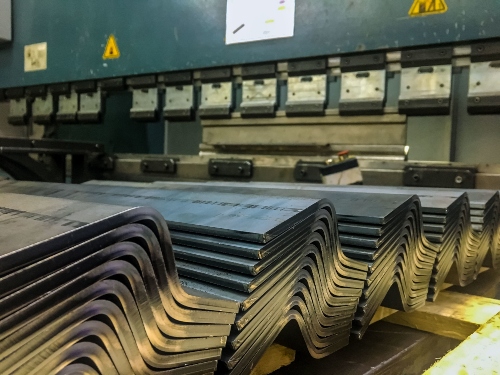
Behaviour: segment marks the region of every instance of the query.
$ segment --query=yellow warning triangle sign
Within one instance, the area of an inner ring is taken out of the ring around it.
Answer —
[[[116,59],[120,57],[120,52],[117,43],[116,39],[114,35],[110,35],[107,41],[107,42],[103,56],[103,59]]]
[[[444,0],[414,0],[413,4],[409,11],[409,17],[423,16],[442,13],[446,12],[448,9],[448,7]]]

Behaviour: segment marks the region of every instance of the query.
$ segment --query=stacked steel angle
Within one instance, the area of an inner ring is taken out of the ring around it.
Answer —
[[[386,195],[407,197],[410,193],[420,197],[425,237],[437,247],[437,254],[428,293],[428,300],[435,300],[445,281],[457,285],[464,286],[469,284],[476,279],[484,260],[487,259],[486,265],[496,268],[500,267],[500,227],[500,203],[498,191],[397,187],[367,186],[330,186],[307,184],[254,183],[242,185],[258,189],[265,189],[269,195],[269,190],[281,189],[283,194],[298,196],[305,196],[306,192],[314,191],[356,194],[359,198],[362,194],[373,194],[373,200]],[[350,206],[343,207],[340,201],[333,200],[341,224],[344,219],[344,215],[352,215],[354,211]],[[343,228],[339,226],[342,247],[347,250],[350,244],[343,235]],[[221,187],[238,187],[242,184],[228,183],[209,183]],[[165,186],[172,183],[158,182],[152,186]]]
[[[439,250],[429,290],[429,300],[434,300],[445,281],[455,285],[466,286],[476,279],[483,264],[499,270],[500,264],[499,229],[500,201],[498,192],[487,190],[470,190],[400,187],[354,186],[356,187],[330,187],[336,191],[366,192],[384,194],[393,194],[397,195],[410,193],[418,195],[422,204],[424,227],[425,234],[428,239],[439,246]]]
[[[171,244],[165,220],[152,208],[132,208],[0,192],[0,317],[0,374],[26,374],[30,373],[59,374],[89,366],[103,374],[202,374],[214,372],[227,338],[238,307],[234,302],[214,298],[200,293],[188,294],[181,286],[177,276]]]
[[[268,184],[260,185],[256,184],[246,185],[226,183],[206,184],[157,182],[153,185],[147,184],[132,184],[137,187],[157,187],[165,189],[182,189],[186,191],[262,194],[280,196],[290,195],[317,199],[326,198],[333,202],[339,218],[339,231],[343,252],[350,257],[364,262],[369,268],[369,272],[357,311],[352,332],[354,336],[360,338],[366,330],[377,308],[382,305],[407,311],[412,311],[425,303],[433,267],[438,249],[423,237],[420,205],[417,197],[408,195],[393,195],[340,192],[332,191],[327,187],[317,185],[310,189],[299,185]]]
[[[350,336],[361,338],[380,304],[409,312],[434,299],[446,278],[462,286],[474,280],[484,262],[494,267],[500,266],[499,197],[497,192],[375,187],[334,187],[325,185],[157,182],[151,183],[92,182],[84,185],[48,184],[29,182],[0,181],[0,239],[4,245],[0,255],[0,373],[27,373],[49,368],[49,373],[152,373],[185,374],[212,373],[217,363],[217,373],[248,374],[261,356],[290,321],[296,321],[311,355],[322,358],[347,344]]]
[[[290,320],[297,321],[310,353],[319,359],[348,344],[353,319],[367,276],[368,264],[347,258],[340,249],[335,211],[331,203],[326,200],[212,192],[191,192],[183,190],[159,190],[106,186],[47,184],[23,182],[1,182],[0,189],[1,194],[19,193],[48,205],[48,200],[59,198],[96,212],[102,212],[107,205],[152,206],[167,220],[175,244],[174,249],[182,285],[195,298],[204,299],[208,295],[227,308],[237,306],[238,311],[219,365],[218,373],[249,373],[260,357]],[[46,301],[44,306],[62,319],[69,319],[73,316],[74,297],[67,297],[83,287],[71,285],[71,279],[84,269],[79,265],[60,269],[59,256],[55,262],[48,258],[43,267],[49,279],[62,272],[66,276],[59,285],[51,281],[42,288],[35,289],[45,293],[59,286],[68,302],[61,297]],[[209,353],[218,354],[225,337],[215,334],[215,329],[203,334],[190,326],[181,333],[188,332],[195,336],[190,342],[192,352],[177,355],[187,364]],[[186,310],[188,323],[205,322],[198,330],[208,330],[214,322],[199,312],[198,317]],[[132,252],[121,251],[120,256],[127,260],[130,269],[147,263]],[[138,346],[146,345],[148,341],[161,343],[161,337],[152,333],[147,336],[136,336],[132,330]],[[141,268],[134,280],[142,277],[144,284],[153,283],[159,276]],[[128,271],[123,271],[117,279],[137,294]],[[46,318],[39,310],[30,310],[22,313],[25,320]],[[108,326],[116,321],[113,330],[124,326],[126,321],[117,322],[114,316],[97,322]],[[83,251],[77,247],[71,254],[73,261],[79,264]],[[105,355],[98,347],[89,344],[86,350],[95,352],[92,358]],[[145,357],[146,353],[126,353],[129,362]],[[176,349],[181,352],[188,348],[179,343],[179,347],[157,348],[160,352]],[[121,297],[105,300],[107,305],[122,303]],[[13,353],[6,346],[12,341],[6,337],[2,353]],[[84,243],[100,243],[98,233],[93,233],[94,238]],[[207,349],[215,339],[220,344],[214,349]],[[160,325],[159,318],[153,314],[151,323]],[[173,317],[174,322],[180,324],[183,314]],[[92,308],[93,314],[100,314],[100,305]],[[132,240],[136,248],[143,244],[142,240]],[[203,351],[199,346],[201,335],[205,339]],[[228,312],[218,312],[214,319],[222,314],[229,319]],[[57,310],[60,299],[66,310]],[[11,289],[9,294],[18,295],[17,289]],[[0,332],[10,332],[5,324]],[[161,360],[151,352],[152,360]],[[136,304],[147,306],[148,300]],[[164,289],[172,288],[168,282]],[[170,312],[166,305],[162,311]],[[72,365],[87,364],[68,362]],[[32,277],[44,279],[32,273]],[[58,332],[56,326],[51,334]],[[68,318],[62,311],[70,313]],[[212,306],[206,302],[204,307]]]
[[[467,190],[470,200],[472,228],[479,235],[481,246],[486,246],[486,255],[484,265],[488,267],[492,267],[497,270],[500,270],[500,195],[498,191],[482,190]],[[480,258],[477,265],[481,266],[482,263]],[[488,247],[490,250],[488,253]]]
[[[406,311],[412,311],[425,304],[433,268],[438,248],[427,240],[423,234],[421,209],[419,199],[415,196],[366,193],[354,193],[330,190],[329,187],[319,185],[312,188],[281,184],[269,184],[201,183],[177,183],[159,182],[149,186],[159,187],[165,189],[181,189],[189,191],[258,194],[278,196],[293,196],[312,199],[327,199],[333,202],[339,221],[338,228],[343,252],[349,257],[362,262],[368,266],[369,270],[363,290],[363,294],[357,309],[352,330],[353,337],[361,338],[365,332],[379,305]]]

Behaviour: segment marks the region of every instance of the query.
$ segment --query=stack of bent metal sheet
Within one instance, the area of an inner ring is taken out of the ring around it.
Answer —
[[[430,198],[446,197],[460,199],[462,194],[467,194],[469,201],[469,210],[472,232],[470,239],[469,244],[476,247],[469,250],[477,253],[476,268],[477,273],[483,264],[488,267],[492,267],[496,269],[500,269],[500,244],[499,240],[500,232],[500,197],[499,192],[494,190],[466,189],[420,188],[403,187],[398,190],[415,194],[421,197],[424,210],[432,208],[433,201]],[[385,192],[388,188],[377,187],[380,191]]]
[[[218,369],[218,373],[247,374],[289,321],[297,321],[311,355],[321,358],[348,344],[353,319],[367,276],[367,264],[347,258],[340,249],[335,211],[330,202],[319,199],[304,199],[210,192],[191,192],[183,190],[159,190],[112,186],[48,184],[21,182],[1,183],[0,192],[11,191],[46,197],[58,197],[86,203],[149,205],[157,209],[167,221],[173,238],[176,264],[184,286],[203,294],[209,294],[220,300],[237,304],[239,309]]]
[[[191,192],[261,194],[276,196],[292,196],[313,199],[327,199],[334,203],[339,222],[338,227],[343,252],[349,257],[360,261],[367,265],[369,270],[363,290],[363,294],[357,309],[352,330],[353,336],[361,339],[377,309],[381,305],[411,312],[425,303],[433,267],[438,248],[425,239],[422,231],[421,208],[418,198],[409,194],[401,195],[350,193],[331,191],[325,186],[317,186],[313,189],[282,184],[269,185],[226,183],[178,183],[158,182],[153,184],[133,184],[137,187],[149,188],[156,187],[164,189],[180,189]]]
[[[91,368],[90,373],[115,374],[205,374],[214,372],[238,310],[234,302],[214,298],[196,291],[190,294],[182,287],[177,276],[171,242],[165,221],[155,209],[141,207],[135,208],[73,201],[62,199],[0,192],[0,344],[0,374],[69,374]]]
[[[373,192],[397,194],[417,194],[421,200],[424,213],[423,217],[425,234],[433,242],[439,244],[440,250],[437,258],[429,295],[429,300],[434,300],[439,290],[445,281],[455,285],[466,286],[475,280],[483,264],[499,270],[500,264],[500,249],[498,245],[500,233],[499,223],[500,205],[499,192],[490,190],[471,190],[401,187],[355,186],[357,187],[334,187],[342,191]]]
[[[493,268],[500,272],[500,195],[498,191],[484,190],[467,190],[467,194],[469,195],[471,211],[471,218],[473,230],[477,233],[480,239],[481,246],[486,246],[490,251],[486,250],[487,254],[484,260],[484,266]],[[479,258],[478,265],[480,267],[482,263]]]
[[[466,286],[475,280],[486,257],[496,260],[500,258],[499,251],[495,245],[495,238],[500,235],[498,225],[498,212],[499,200],[497,191],[422,188],[406,187],[360,186],[332,186],[292,184],[258,184],[262,187],[281,186],[288,189],[327,190],[339,192],[401,195],[416,194],[421,200],[425,235],[428,239],[439,247],[429,288],[428,299],[434,301],[445,281],[457,285]],[[471,215],[475,216],[475,226],[472,222]],[[473,203],[468,202],[471,195]],[[477,208],[471,210],[472,205]],[[337,208],[340,217],[341,211]]]

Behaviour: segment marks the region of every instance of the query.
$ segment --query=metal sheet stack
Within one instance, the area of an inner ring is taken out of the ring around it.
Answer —
[[[498,191],[484,190],[466,190],[470,200],[472,229],[478,234],[480,245],[480,255],[478,258],[477,265],[479,269],[484,261],[484,265],[500,271],[500,196]]]
[[[394,187],[357,186],[353,187],[332,187],[331,189],[337,191],[350,191],[354,193],[390,194],[394,196],[405,196],[409,194],[418,195],[422,208],[422,218],[425,237],[431,242],[437,246],[437,253],[428,292],[428,300],[435,300],[444,283],[448,279],[459,285],[466,285],[474,280],[478,241],[472,231],[469,212],[469,201],[467,195],[462,192],[450,192],[446,195],[434,194],[434,190]]]
[[[352,333],[356,338],[361,338],[366,330],[377,309],[380,305],[411,312],[425,303],[432,271],[438,248],[427,241],[423,234],[420,203],[417,196],[342,192],[331,190],[325,186],[307,186],[280,184],[191,183],[176,183],[158,182],[152,185],[135,185],[146,187],[156,186],[165,189],[182,189],[186,191],[257,194],[276,196],[291,196],[314,199],[327,199],[334,204],[339,221],[338,228],[343,252],[349,257],[365,263],[369,269],[363,290],[363,294],[356,312]]]
[[[485,266],[500,267],[500,222],[499,195],[497,191],[399,187],[363,186],[327,186],[314,184],[292,184],[258,183],[245,184],[213,182],[209,185],[238,188],[241,192],[241,187],[259,189],[283,189],[282,194],[304,196],[303,190],[352,193],[357,194],[375,194],[372,198],[377,201],[387,194],[403,196],[414,193],[420,197],[425,237],[432,242],[434,246],[424,239],[425,246],[437,252],[433,271],[429,286],[428,299],[434,301],[445,281],[454,284],[464,286],[475,280],[486,258]],[[349,252],[352,245],[352,227],[342,224],[356,214],[356,205],[342,205],[343,199],[335,200],[334,196],[328,196],[335,204],[339,220],[339,230],[342,247],[348,256],[357,256]],[[179,183],[157,182],[152,184],[139,184],[143,187],[160,186],[178,186]],[[362,217],[363,213],[357,212],[358,217]],[[298,194],[288,190],[298,190]],[[112,182],[100,182],[106,184]]]
[[[219,366],[219,373],[249,373],[265,350],[289,321],[297,320],[310,353],[316,357],[326,356],[347,344],[353,319],[366,278],[367,265],[347,257],[340,250],[335,212],[329,201],[317,199],[304,199],[209,192],[192,192],[180,190],[157,190],[107,186],[48,184],[21,182],[0,183],[0,192],[12,191],[46,197],[58,197],[86,203],[144,205],[155,207],[167,220],[174,240],[177,265],[184,286],[194,293],[209,294],[226,303],[238,304],[239,310]]]
[[[399,187],[355,186],[351,187],[332,187],[332,189],[343,191],[401,194],[409,193],[418,195],[422,203],[425,236],[440,247],[429,291],[429,300],[434,300],[445,281],[455,285],[466,286],[476,279],[484,262],[485,258],[489,260],[484,264],[496,268],[500,266],[500,249],[495,244],[499,235],[499,195],[497,191]]]
[[[428,239],[439,246],[439,252],[437,256],[432,279],[429,288],[428,300],[434,301],[446,281],[463,286],[468,284],[474,280],[476,275],[475,264],[477,257],[478,240],[472,231],[469,212],[469,201],[466,195],[462,193],[453,198],[447,197],[431,197],[425,196],[421,197],[424,213],[423,217],[425,233]]]
[[[89,365],[103,374],[166,374],[200,374],[213,373],[227,338],[238,307],[234,302],[213,298],[198,292],[189,295],[179,282],[169,235],[164,219],[154,209],[124,207],[54,198],[0,192],[0,336],[0,374],[42,373],[46,374],[67,373]]]

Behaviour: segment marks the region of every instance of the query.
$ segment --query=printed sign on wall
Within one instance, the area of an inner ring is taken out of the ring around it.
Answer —
[[[226,29],[226,44],[233,44],[288,37],[292,37],[294,33],[295,9],[295,0],[227,0]]]

